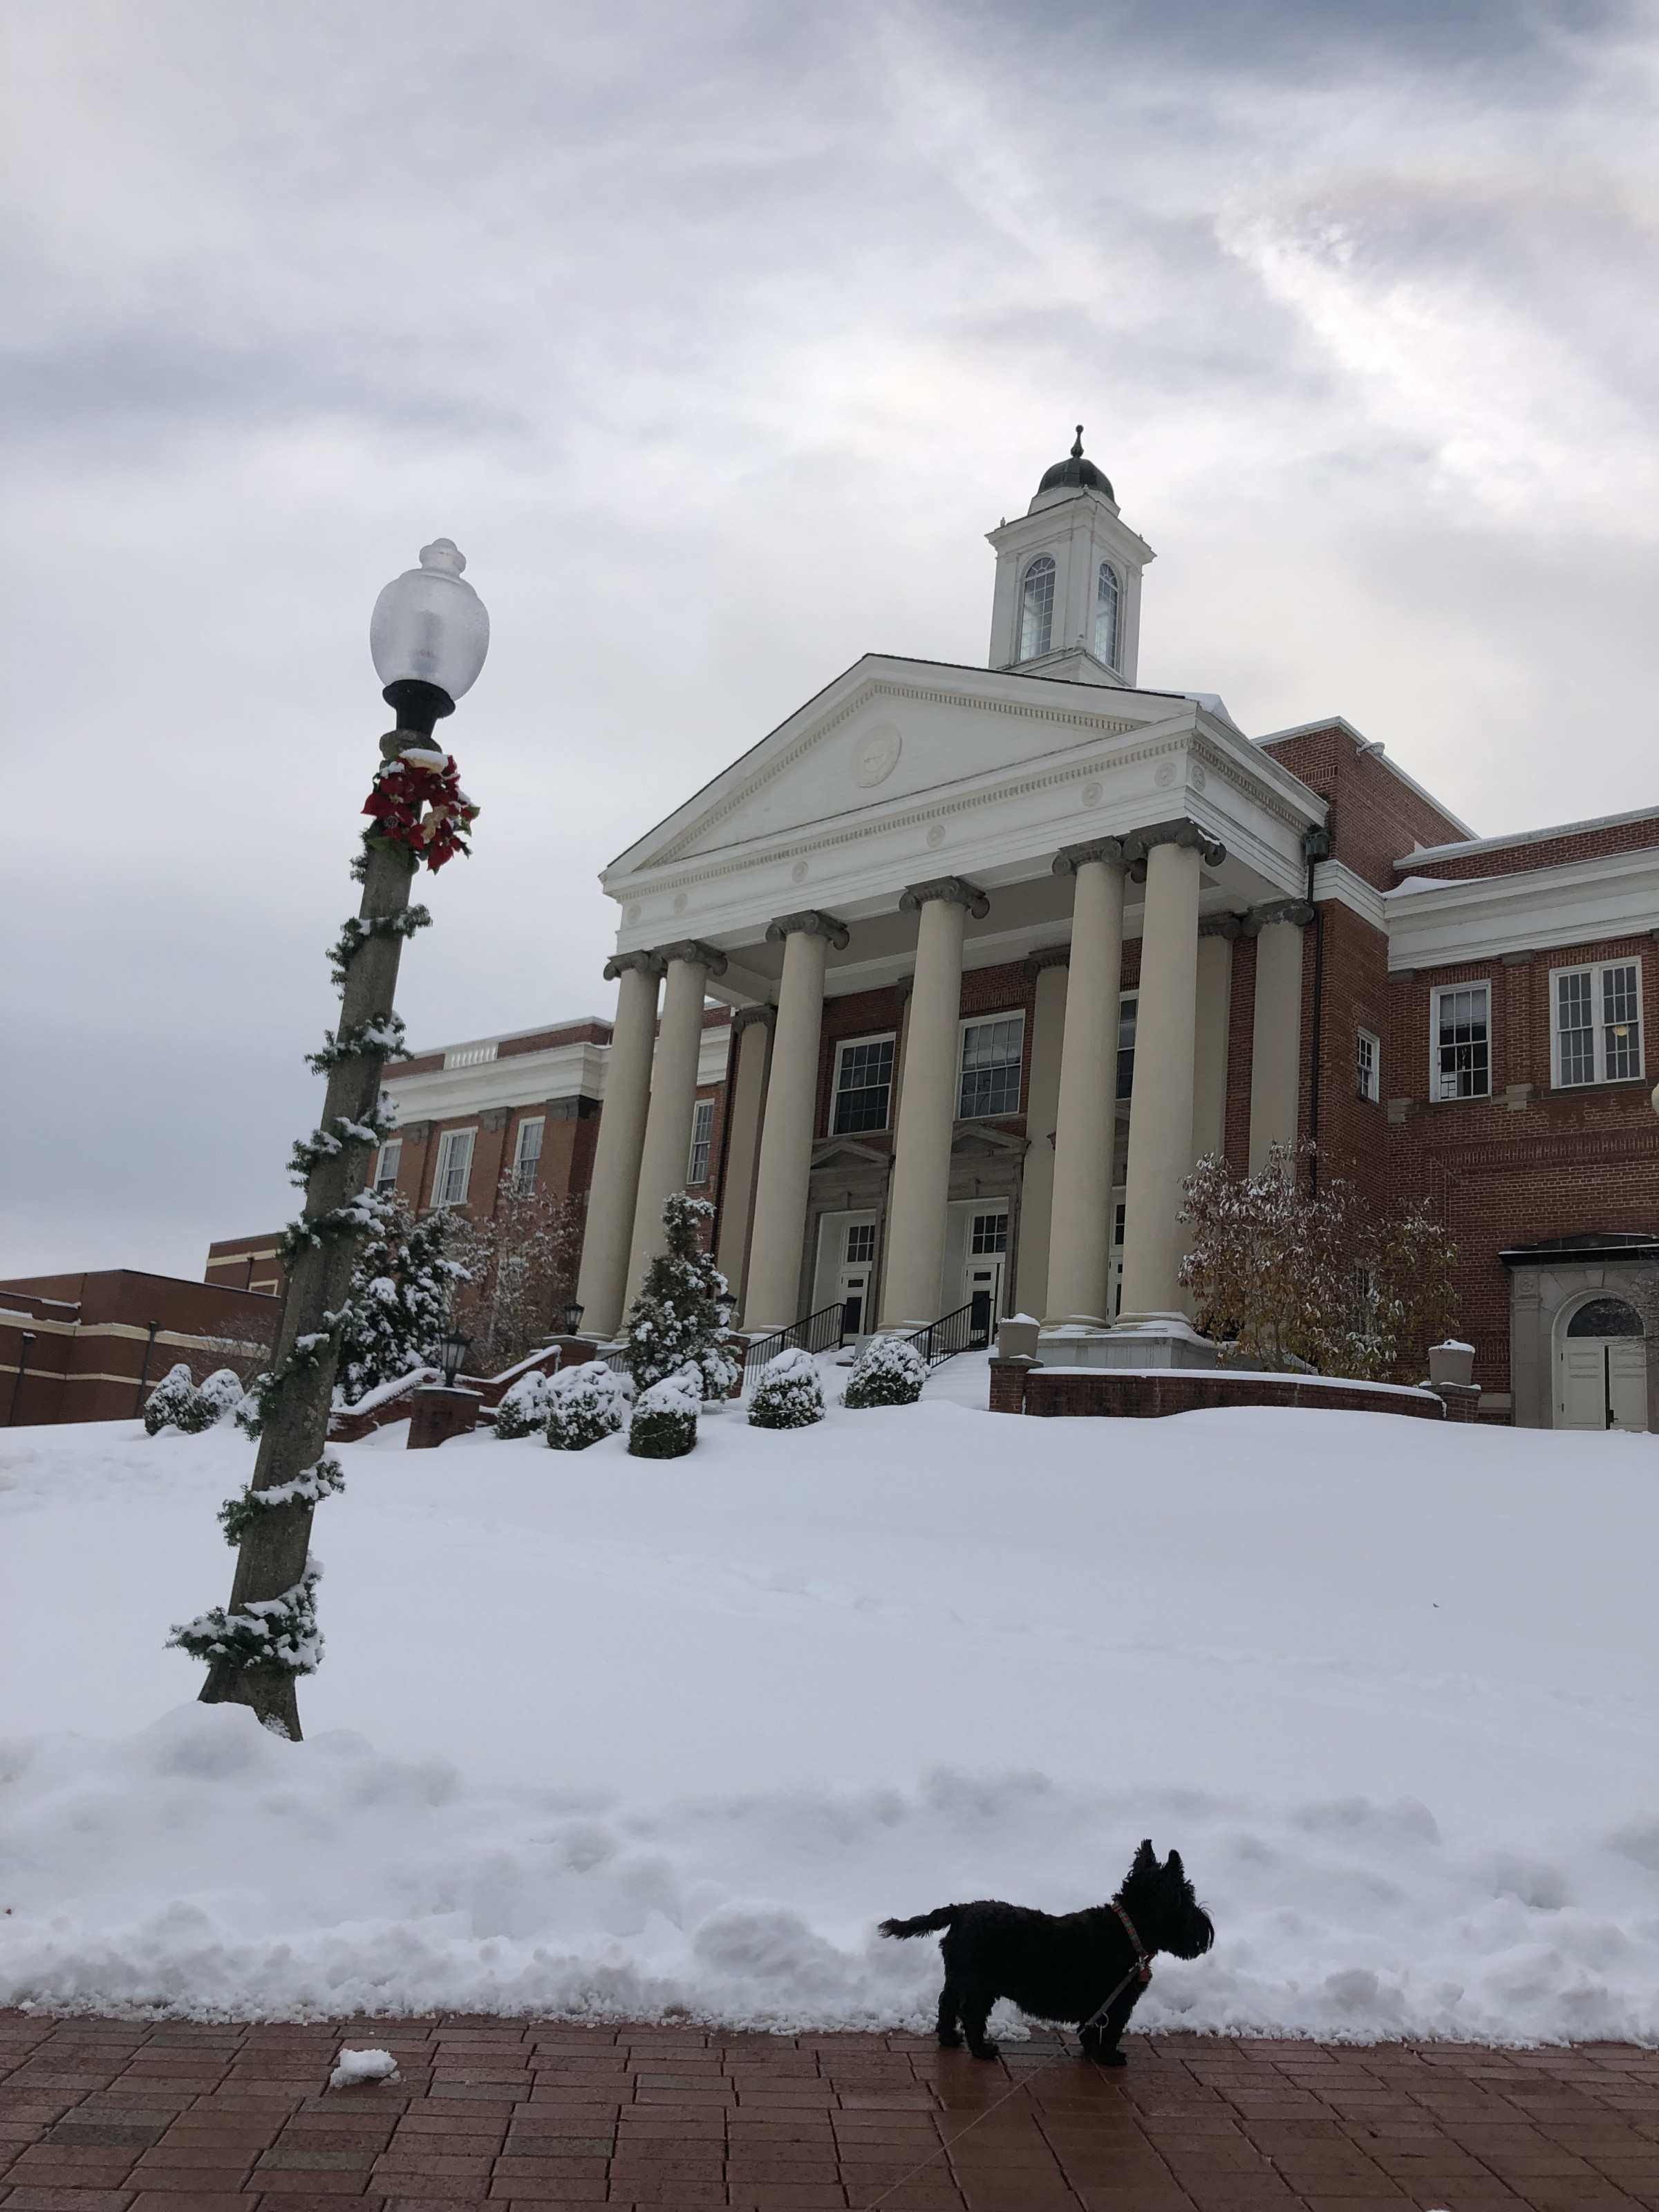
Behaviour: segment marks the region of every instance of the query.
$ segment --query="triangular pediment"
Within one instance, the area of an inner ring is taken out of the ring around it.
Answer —
[[[811,1161],[812,1170],[837,1166],[866,1169],[875,1167],[884,1170],[890,1164],[890,1155],[886,1152],[866,1146],[847,1138],[833,1138],[815,1147]]]
[[[955,665],[872,655],[860,661],[611,865],[603,877],[609,889],[644,871],[792,836],[887,813],[955,784],[974,782],[1100,738],[1157,724],[1182,709],[1174,697]]]

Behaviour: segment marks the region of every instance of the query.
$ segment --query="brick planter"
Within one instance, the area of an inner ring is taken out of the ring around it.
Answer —
[[[1098,1417],[1158,1418],[1193,1410],[1243,1406],[1288,1407],[1305,1410],[1365,1411],[1440,1420],[1448,1411],[1437,1395],[1411,1388],[1288,1375],[1207,1370],[1051,1368],[1020,1360],[992,1360],[989,1410],[1049,1418]]]
[[[412,1409],[407,1449],[434,1448],[453,1436],[475,1430],[483,1401],[481,1393],[477,1390],[426,1384],[412,1393]]]

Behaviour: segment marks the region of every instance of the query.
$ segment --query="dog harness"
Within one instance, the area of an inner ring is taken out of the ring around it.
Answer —
[[[1152,1960],[1143,1946],[1133,1922],[1121,1903],[1114,1899],[1111,1905],[1127,1936],[1136,1955],[1136,1976],[1143,1986],[1149,1984],[1152,1975]]]

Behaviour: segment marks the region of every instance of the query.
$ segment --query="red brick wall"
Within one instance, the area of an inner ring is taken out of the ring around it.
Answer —
[[[1233,941],[1230,1010],[1224,1146],[1226,1162],[1237,1175],[1247,1174],[1249,1163],[1250,1101],[1253,1063],[1253,1036],[1257,952],[1257,939],[1242,937]]]
[[[1333,838],[1333,856],[1376,888],[1389,889],[1395,880],[1394,862],[1413,846],[1439,844],[1462,838],[1466,833],[1436,805],[1401,781],[1378,756],[1359,751],[1358,740],[1335,726],[1265,744],[1260,748],[1328,802],[1328,827]]]
[[[1410,874],[1454,880],[1524,873],[1613,854],[1644,850],[1659,845],[1659,811],[1635,821],[1419,863],[1399,860],[1395,877]]]

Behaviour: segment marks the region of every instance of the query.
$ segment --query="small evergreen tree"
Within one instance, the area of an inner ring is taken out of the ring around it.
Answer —
[[[143,1417],[146,1432],[153,1437],[168,1425],[185,1433],[197,1433],[212,1426],[218,1417],[217,1407],[196,1389],[189,1365],[182,1362],[175,1364],[153,1390],[146,1404]]]
[[[678,1371],[648,1386],[637,1398],[629,1428],[628,1449],[631,1455],[663,1459],[686,1455],[697,1443],[697,1423],[702,1392],[702,1370],[696,1363],[689,1363]]]
[[[712,1204],[677,1193],[667,1198],[662,1212],[666,1248],[652,1261],[628,1319],[629,1362],[635,1385],[643,1391],[691,1364],[699,1370],[702,1399],[725,1397],[738,1376],[738,1365],[724,1345],[719,1304],[727,1295],[727,1285],[704,1245],[714,1214]]]
[[[233,1368],[222,1367],[208,1376],[197,1394],[204,1402],[211,1415],[208,1425],[229,1421],[236,1413],[246,1395],[242,1378]]]
[[[494,1434],[500,1440],[511,1440],[545,1430],[550,1411],[550,1395],[553,1377],[541,1371],[531,1371],[521,1377],[503,1395],[497,1407]]]
[[[456,1290],[467,1280],[465,1267],[445,1255],[456,1230],[456,1216],[439,1207],[418,1220],[398,1200],[380,1200],[380,1227],[363,1238],[356,1256],[337,1370],[338,1387],[347,1405],[355,1404],[371,1389],[425,1365],[436,1364]]]
[[[549,1446],[556,1449],[582,1450],[623,1429],[627,1418],[629,1395],[626,1383],[603,1362],[596,1361],[562,1370],[551,1378],[547,1397],[546,1437]]]
[[[851,1409],[915,1403],[920,1399],[927,1374],[926,1362],[915,1346],[902,1337],[876,1336],[857,1359],[843,1395],[842,1404]]]
[[[825,1417],[824,1399],[816,1362],[805,1350],[792,1346],[767,1363],[757,1382],[750,1400],[749,1421],[751,1425],[776,1430],[798,1428],[816,1424]]]

